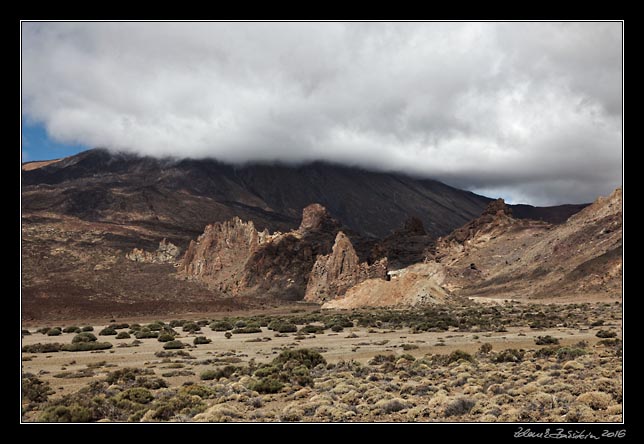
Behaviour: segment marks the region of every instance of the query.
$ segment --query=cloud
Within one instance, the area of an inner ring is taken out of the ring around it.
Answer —
[[[621,184],[622,66],[622,23],[24,23],[22,35],[23,117],[43,123],[54,140],[156,156],[211,157],[230,162],[265,161],[301,162],[323,160],[436,178],[458,187],[516,197],[535,205],[589,201]]]

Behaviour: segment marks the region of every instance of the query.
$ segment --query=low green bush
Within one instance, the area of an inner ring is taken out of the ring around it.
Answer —
[[[54,393],[49,384],[49,383],[40,379],[33,375],[22,378],[22,397],[32,402],[41,403],[47,401],[49,395]]]
[[[272,394],[277,393],[283,389],[284,384],[278,380],[274,378],[263,378],[249,385],[250,390],[256,391],[261,394]]]
[[[163,347],[165,349],[180,349],[184,348],[186,344],[185,344],[178,340],[171,340],[173,341],[166,342]]]
[[[98,334],[102,336],[110,336],[114,335],[114,336],[118,334],[118,332],[114,329],[108,326],[101,330]]]
[[[304,366],[310,370],[320,364],[326,365],[326,360],[319,352],[309,349],[303,348],[305,349],[286,350],[282,351],[277,357],[273,359],[272,364],[281,366],[290,361],[294,361],[296,363]]]
[[[231,332],[234,334],[246,334],[261,333],[262,331],[260,327],[255,325],[249,325],[244,327],[236,328]]]
[[[83,330],[77,326],[68,326],[63,329],[63,333],[79,333]]]
[[[44,422],[69,422],[73,423],[82,422],[89,422],[94,419],[90,410],[77,404],[73,404],[69,406],[65,406],[61,405],[48,407],[40,416],[39,421]]]
[[[447,360],[448,365],[449,364],[453,362],[456,362],[460,360],[464,360],[469,362],[473,362],[475,361],[474,357],[470,354],[461,350],[454,350],[449,356]]]
[[[91,326],[85,326],[81,329],[82,331],[83,332],[91,332],[95,329]]]
[[[193,344],[195,345],[208,344],[212,342],[212,340],[207,338],[204,336],[198,336],[194,338]]]
[[[114,346],[108,342],[77,342],[79,343],[65,344],[61,348],[62,351],[68,351],[73,352],[82,351],[86,351],[103,350],[112,348]]]
[[[160,342],[166,342],[173,341],[175,336],[169,333],[160,333],[157,339]]]
[[[37,344],[26,345],[22,347],[22,353],[44,353],[59,352],[63,345],[59,343],[35,343]]]
[[[615,338],[617,335],[617,333],[613,331],[607,330],[600,330],[596,333],[596,337],[601,338]]]
[[[324,332],[325,328],[322,326],[313,325],[309,324],[310,325],[306,325],[301,328],[300,327],[299,333],[310,334],[319,334]]]
[[[140,404],[146,404],[150,402],[154,399],[154,395],[147,389],[140,387],[133,387],[119,394],[119,398],[124,399]]]
[[[183,324],[182,330],[185,332],[189,332],[193,333],[201,330],[201,327],[195,323],[193,322],[191,322],[184,325]]]
[[[146,331],[140,330],[135,333],[135,338],[137,339],[141,339],[158,338],[159,334],[157,331]]]
[[[210,322],[209,328],[214,331],[226,331],[231,330],[235,327],[230,322],[226,321],[215,321],[211,323]]]
[[[57,336],[61,335],[61,330],[57,328],[51,328],[53,329],[49,329],[46,334],[49,336]]]
[[[81,332],[74,336],[72,340],[72,343],[90,342],[94,342],[97,341],[97,338],[93,333],[89,332]]]
[[[131,326],[127,323],[116,323],[114,324],[110,324],[109,327],[114,329],[116,330],[123,329],[127,329]]]
[[[493,361],[497,363],[508,362],[519,362],[523,360],[524,354],[524,350],[511,349],[507,349],[498,353],[494,356]]]
[[[116,335],[115,339],[129,339],[131,336],[128,332],[122,331]]]
[[[535,340],[535,344],[538,345],[558,345],[559,343],[559,339],[549,335],[545,335],[547,336],[538,336]]]

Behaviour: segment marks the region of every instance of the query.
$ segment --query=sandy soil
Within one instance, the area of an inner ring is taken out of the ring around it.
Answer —
[[[337,333],[330,332],[314,335],[307,335],[306,339],[296,340],[294,332],[282,337],[276,337],[274,332],[264,328],[258,334],[237,334],[226,340],[223,332],[215,332],[204,326],[200,335],[183,332],[176,338],[192,346],[194,336],[205,336],[213,342],[186,349],[195,359],[183,369],[195,372],[195,376],[165,377],[171,386],[180,385],[189,380],[198,382],[200,372],[211,367],[196,364],[200,361],[223,356],[237,357],[244,363],[254,358],[257,363],[270,361],[283,349],[291,347],[317,348],[330,363],[351,359],[364,363],[379,353],[411,354],[418,359],[428,353],[445,354],[457,349],[472,353],[476,352],[483,343],[491,343],[494,350],[513,348],[536,349],[534,338],[538,336],[550,335],[560,339],[560,344],[564,346],[586,341],[592,346],[599,340],[595,335],[598,330],[610,326],[621,332],[619,324],[605,324],[601,327],[585,329],[556,328],[535,330],[524,327],[520,328],[510,327],[507,332],[486,332],[480,333],[455,331],[411,333],[407,330],[390,331],[356,327]],[[154,339],[144,339],[138,347],[119,347],[120,344],[129,344],[135,339],[116,340],[114,336],[99,336],[98,332],[107,325],[94,325],[94,332],[100,342],[111,342],[115,347],[109,350],[90,352],[63,352],[32,354],[23,352],[23,372],[32,373],[49,382],[56,391],[54,398],[77,390],[92,380],[104,377],[107,372],[124,367],[152,368],[158,376],[169,370],[163,359],[155,356],[155,352],[163,350],[163,344]],[[52,337],[37,332],[22,338],[22,346],[37,343],[70,343],[74,333],[66,333]],[[93,377],[76,378],[72,379],[54,377],[59,373],[84,369],[105,360],[109,366],[96,369]],[[408,351],[402,349],[402,344],[413,344],[419,348]],[[267,342],[248,342],[260,338],[269,338]]]

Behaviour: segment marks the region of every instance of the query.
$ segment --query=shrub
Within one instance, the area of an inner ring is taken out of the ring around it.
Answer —
[[[125,367],[111,372],[106,376],[105,380],[108,384],[112,385],[117,384],[130,384],[135,381],[138,376],[143,375],[150,375],[154,374],[154,371],[150,369]]]
[[[607,330],[600,330],[596,333],[596,337],[601,338],[615,338],[617,335],[617,333],[613,331]]]
[[[89,342],[93,342],[97,341],[97,338],[93,333],[89,332],[81,332],[73,337],[72,342],[72,343]]]
[[[193,322],[191,322],[184,325],[183,326],[182,330],[185,332],[189,332],[193,333],[201,330],[200,326]]]
[[[595,321],[590,324],[591,327],[598,327],[603,325],[605,321],[600,319]]]
[[[559,361],[566,361],[571,360],[583,355],[588,354],[586,350],[579,348],[562,347],[558,349],[556,354]]]
[[[154,332],[154,331],[158,331],[157,332],[163,329],[163,324],[159,322],[155,322],[147,325],[147,329]]]
[[[258,381],[250,384],[249,389],[257,392],[263,394],[269,394],[278,393],[285,385],[275,378],[263,378]]]
[[[507,349],[498,353],[492,360],[497,363],[508,362],[519,362],[523,360],[524,354],[524,350],[511,349]]]
[[[203,380],[213,380],[215,379],[217,375],[217,371],[215,370],[206,370],[200,374],[200,379]]]
[[[615,338],[609,338],[607,339],[603,339],[599,341],[598,342],[599,345],[608,346],[606,347],[616,346],[620,345],[623,342],[619,339]]]
[[[94,330],[92,326],[85,326],[82,328],[82,332],[92,332]]]
[[[234,334],[246,334],[261,333],[262,331],[260,327],[256,325],[249,325],[244,327],[236,328],[231,332]]]
[[[49,395],[54,393],[48,382],[42,380],[34,376],[22,377],[22,396],[30,401],[39,403],[47,401]]]
[[[232,330],[234,327],[230,322],[226,321],[213,321],[209,326],[210,329],[214,331],[225,331]]]
[[[556,355],[558,350],[559,350],[559,347],[546,347],[535,351],[534,356],[537,358],[545,358],[550,357]]]
[[[73,404],[70,406],[65,406],[61,405],[48,407],[39,418],[40,421],[45,422],[88,422],[92,421],[93,417],[90,410],[77,404]]]
[[[64,333],[80,333],[81,331],[81,329],[77,326],[68,326],[67,328],[66,326],[63,330]]]
[[[155,398],[150,391],[144,388],[140,387],[133,387],[121,393],[119,397],[139,404],[147,404]]]
[[[387,355],[381,354],[377,354],[370,360],[368,362],[369,365],[379,365],[384,363],[387,362],[393,363],[396,359],[395,355],[391,354]]]
[[[136,339],[140,339],[157,338],[159,335],[159,333],[154,331],[146,331],[140,330],[142,331],[138,331],[134,334]]]
[[[200,378],[203,380],[217,380],[223,377],[228,378],[234,374],[240,368],[235,366],[230,365],[226,365],[225,367],[219,369],[211,370],[207,370],[201,373]]]
[[[489,343],[485,343],[481,345],[478,351],[481,354],[487,354],[492,351],[493,346]]]
[[[316,334],[323,333],[326,329],[322,326],[310,325],[310,324],[302,327],[299,331],[300,333],[311,334]]]
[[[51,329],[48,327],[43,327],[39,329],[35,332],[43,334],[47,334],[47,332]]]
[[[182,349],[185,345],[185,344],[178,340],[171,340],[173,341],[166,342],[163,347],[165,349]]]
[[[162,333],[158,336],[157,340],[160,342],[166,342],[173,341],[175,336],[169,333]]]
[[[109,327],[114,329],[117,330],[122,329],[126,329],[130,327],[128,323],[118,323],[116,324],[110,324]]]
[[[535,344],[538,345],[555,345],[559,344],[559,339],[551,336],[549,335],[545,335],[547,336],[538,336],[535,340]]]
[[[341,326],[343,325],[338,324],[334,324],[331,326],[331,330],[334,332],[339,332],[343,331],[344,327]]]
[[[469,413],[474,406],[475,405],[475,401],[465,398],[458,398],[448,404],[445,408],[444,413],[446,417],[455,416],[460,416]]]
[[[417,349],[419,348],[419,346],[415,344],[411,344],[405,343],[406,344],[402,344],[402,346],[403,350],[407,351]]]
[[[305,349],[286,350],[282,351],[272,362],[273,365],[283,365],[290,361],[294,361],[296,363],[304,366],[310,370],[320,364],[326,365],[326,360],[319,352],[309,349],[303,348]]]
[[[235,322],[234,325],[235,328],[243,328],[247,326],[246,322],[242,320],[239,320]]]
[[[377,408],[384,414],[388,414],[397,412],[402,410],[408,407],[408,405],[406,401],[402,399],[384,399],[377,402],[375,406]]]
[[[31,335],[30,331],[26,329],[22,329],[21,331],[21,335],[24,336],[26,336]]]
[[[61,330],[57,328],[52,328],[47,331],[47,335],[50,336],[57,336],[61,335]]]
[[[453,362],[456,362],[460,360],[464,360],[469,362],[473,362],[475,361],[473,356],[468,353],[461,350],[454,350],[449,356],[447,360],[448,365],[449,364]]]
[[[109,327],[106,327],[99,332],[99,336],[100,335],[106,336],[117,335],[118,332],[114,329],[108,326]]]
[[[131,336],[128,332],[122,331],[116,335],[115,339],[129,339]]]
[[[228,331],[227,331],[224,336],[227,338],[225,339],[230,339],[232,337],[232,333]]]
[[[185,320],[171,320],[169,324],[171,328],[177,327],[181,327],[187,323],[189,321]]]
[[[37,344],[26,345],[22,347],[22,353],[46,353],[57,352],[61,350],[62,344],[58,343],[49,343],[45,344],[39,343],[35,343]]]
[[[269,329],[271,329],[280,333],[286,333],[297,332],[297,326],[294,324],[286,322],[281,322],[276,325],[273,325],[273,329],[269,324]]]
[[[204,336],[198,336],[194,338],[193,344],[196,345],[204,344],[208,344],[212,342],[212,340],[207,338]]]
[[[114,346],[108,342],[77,342],[79,343],[65,344],[61,347],[61,351],[69,351],[73,352],[80,351],[86,351],[103,350],[112,348]]]
[[[183,415],[192,416],[204,410],[206,406],[198,396],[195,396],[179,393],[177,395],[164,399],[161,401],[155,401],[153,405],[154,409],[152,416],[153,420],[167,421],[179,414]]]

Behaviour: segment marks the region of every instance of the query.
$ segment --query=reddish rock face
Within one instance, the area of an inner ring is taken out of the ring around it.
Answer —
[[[317,203],[304,208],[302,222],[298,229],[285,233],[258,232],[252,222],[243,222],[238,217],[226,222],[209,225],[201,236],[197,240],[190,243],[178,272],[184,277],[202,282],[210,287],[232,296],[249,295],[273,297],[279,299],[298,300],[303,298],[309,275],[317,257],[329,252],[340,224],[332,218],[324,207]]]
[[[244,222],[236,217],[228,221],[208,225],[202,235],[196,241],[191,241],[179,268],[179,273],[185,277],[198,280],[221,291],[235,294],[239,292],[239,285],[238,281],[244,270],[244,265],[247,260],[262,244],[266,243],[270,237],[267,231],[259,232],[255,229],[253,222]]]
[[[317,258],[309,277],[305,296],[305,300],[312,302],[323,302],[343,295],[351,287],[370,278],[380,278],[385,279],[387,271],[387,259],[384,258],[369,266],[366,262],[361,263],[350,240],[341,230],[337,235],[331,253]]]

